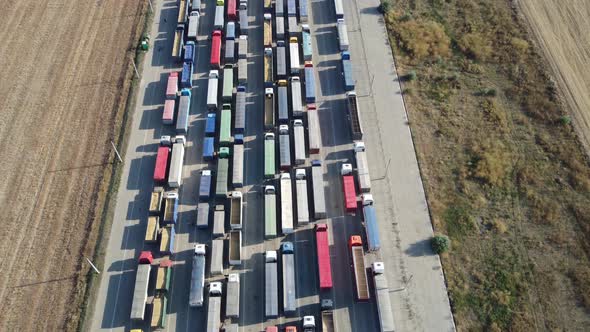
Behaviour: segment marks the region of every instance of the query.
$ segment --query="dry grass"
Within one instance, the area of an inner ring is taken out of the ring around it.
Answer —
[[[588,255],[590,251],[590,171],[588,160],[561,104],[555,86],[543,68],[547,68],[507,0],[400,0],[392,3],[392,9],[385,15],[399,71],[403,74],[415,71],[418,79],[403,82],[409,114],[436,231],[448,235],[453,242],[451,252],[442,256],[457,325],[460,330],[526,331],[552,329],[581,330],[590,325],[590,273]]]

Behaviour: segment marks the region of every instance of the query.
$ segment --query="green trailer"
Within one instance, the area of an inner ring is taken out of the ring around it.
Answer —
[[[222,97],[222,101],[227,103],[231,103],[233,95],[234,79],[234,74],[233,65],[229,64],[224,66],[223,73],[223,84]]]
[[[276,172],[275,151],[275,140],[274,133],[266,133],[264,139],[265,137],[264,152],[265,163],[264,170],[264,175],[266,178],[270,178],[274,177]]]
[[[265,212],[264,210],[265,218],[265,230],[264,232],[265,238],[277,237],[276,217],[276,196],[275,187],[271,185],[267,185],[265,188],[265,196],[264,200],[265,204]]]
[[[219,143],[221,145],[225,146],[230,145],[231,141],[231,104],[223,104],[220,117]]]
[[[228,182],[228,177],[229,159],[218,159],[217,172],[216,187],[215,191],[216,193],[216,197],[226,197],[228,188],[227,184]]]

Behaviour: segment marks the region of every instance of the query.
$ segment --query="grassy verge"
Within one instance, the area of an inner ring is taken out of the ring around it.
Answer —
[[[564,111],[543,59],[539,56],[509,0],[389,0],[384,14],[402,83],[415,142],[436,232],[446,234],[452,239],[452,249],[442,257],[455,319],[460,330],[541,330],[548,329],[581,330],[590,323],[590,261],[590,165],[568,116]]]
[[[107,171],[109,175],[105,177],[106,194],[103,207],[99,211],[100,225],[92,259],[95,264],[100,267],[104,266],[104,260],[115,209],[117,193],[119,188],[123,170],[123,164],[119,163],[113,152],[113,162]],[[135,61],[139,73],[143,67],[145,52],[136,49],[130,52],[127,71],[128,83],[126,87],[127,97],[122,99],[126,101],[121,113],[117,118],[120,125],[116,130],[114,143],[124,160],[133,112],[135,108],[140,79],[135,74],[131,60]],[[93,314],[95,302],[99,287],[101,276],[90,269],[86,277],[86,289],[83,302],[80,311],[80,318],[76,330],[81,331],[89,331]],[[145,5],[138,11],[142,16],[139,20],[139,28],[135,35],[135,45],[139,45],[141,39],[144,34],[149,34],[153,19],[153,14]]]

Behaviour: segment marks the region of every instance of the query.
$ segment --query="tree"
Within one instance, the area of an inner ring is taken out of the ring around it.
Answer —
[[[432,248],[433,249],[435,253],[440,254],[445,252],[449,250],[451,245],[450,240],[446,235],[436,235],[432,238],[431,242]]]

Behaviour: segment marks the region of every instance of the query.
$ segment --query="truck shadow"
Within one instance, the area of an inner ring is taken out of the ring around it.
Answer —
[[[239,321],[241,326],[250,326],[264,322],[265,285],[264,262],[264,256],[262,252],[257,252],[252,254],[248,260],[244,260],[241,267],[243,270],[240,274],[241,285],[240,286],[240,317]],[[232,269],[229,273],[234,272]]]
[[[150,181],[143,181],[144,179],[153,177],[153,168],[155,164],[156,156],[155,154],[151,155],[145,155],[138,158],[132,159],[129,172],[130,175],[127,179],[126,190],[133,190],[144,189],[147,193],[147,191],[151,190],[152,182]]]
[[[161,9],[158,27],[158,31],[152,33],[158,34],[158,39],[152,40],[153,56],[151,65],[155,67],[162,66],[166,64],[172,63],[171,58],[172,48],[174,40],[174,33],[176,26],[178,9],[177,6],[165,6]],[[161,33],[164,33],[164,37],[160,39]]]
[[[311,5],[313,20],[313,24],[317,25],[322,24],[334,23],[336,20],[334,12],[330,3],[334,2],[317,0],[315,1],[311,1]]]
[[[127,209],[126,220],[121,222],[145,219],[147,215],[147,211],[149,203],[149,198],[148,193],[146,190],[145,193],[140,193],[135,195],[134,199],[129,201]]]
[[[123,241],[120,248],[122,250],[127,250],[140,249],[143,244],[144,237],[146,229],[145,229],[147,222],[147,217],[142,217],[144,218],[139,218],[141,222],[130,225],[124,227],[123,232]]]
[[[106,329],[123,327],[127,330],[129,329],[130,325],[129,317],[130,313],[136,272],[133,269],[122,273],[113,275],[109,277],[108,286],[103,314],[102,318],[101,327]]]
[[[146,106],[158,106],[162,107],[164,105],[168,76],[169,78],[169,72],[164,72],[160,73],[159,80],[149,82],[145,87],[144,94],[144,98],[141,105],[145,107]]]

